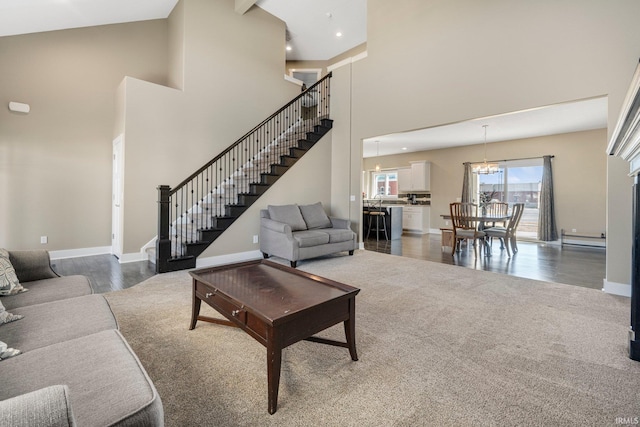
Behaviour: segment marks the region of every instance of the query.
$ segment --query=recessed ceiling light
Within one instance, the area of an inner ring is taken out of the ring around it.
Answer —
[[[339,31],[336,33],[336,37],[342,37],[343,35],[343,33]]]
[[[407,150],[407,147],[402,147],[402,150]]]
[[[286,48],[287,51],[291,51],[292,49],[293,48],[289,45],[287,45]]]

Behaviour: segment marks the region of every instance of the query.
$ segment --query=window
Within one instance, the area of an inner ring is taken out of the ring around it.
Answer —
[[[476,201],[498,201],[510,203],[525,203],[523,214],[518,229],[518,237],[537,238],[539,199],[542,177],[542,158],[507,161],[500,164],[500,169],[498,173],[485,175],[480,174],[474,175],[476,183]]]
[[[387,171],[372,172],[372,177],[371,197],[379,196],[386,197],[397,197],[398,191],[397,170],[389,170]]]

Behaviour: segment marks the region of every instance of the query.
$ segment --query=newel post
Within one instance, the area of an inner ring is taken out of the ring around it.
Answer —
[[[166,185],[161,185],[157,187],[158,193],[158,228],[156,246],[156,273],[160,273],[168,271],[168,262],[171,257],[171,242],[169,233],[170,227],[169,221],[170,201],[169,195],[170,191],[170,187]]]

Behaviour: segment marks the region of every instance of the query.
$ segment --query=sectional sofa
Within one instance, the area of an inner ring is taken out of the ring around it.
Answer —
[[[165,424],[161,399],[139,360],[119,331],[116,320],[107,301],[102,295],[94,294],[87,278],[83,276],[59,277],[51,268],[47,251],[9,251],[9,258],[19,281],[28,291],[0,298],[7,312],[24,318],[0,325],[0,341],[22,353],[0,361],[0,426],[161,426]]]

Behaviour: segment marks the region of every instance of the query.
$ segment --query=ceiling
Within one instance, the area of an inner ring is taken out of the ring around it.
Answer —
[[[366,8],[367,0],[257,0],[256,5],[284,21],[287,25],[288,45],[292,48],[286,52],[286,60],[328,60],[367,41],[366,21]],[[339,31],[342,35],[336,36]]]
[[[366,0],[257,0],[256,5],[284,21],[287,26],[287,43],[291,48],[286,54],[288,60],[328,60],[354,47],[366,42]],[[166,18],[173,9],[178,0],[0,0],[0,36],[6,36],[75,28]],[[339,31],[342,35],[336,36]]]
[[[166,18],[174,8],[178,0],[0,0],[0,36],[6,36],[101,25]]]
[[[484,143],[484,130],[483,125],[487,125],[487,143],[605,128],[607,127],[608,109],[607,96],[552,105],[499,115],[486,117],[435,127],[372,137],[364,140],[363,147],[363,157],[370,157],[469,145]],[[487,157],[491,160],[501,160],[492,158],[489,148]]]

